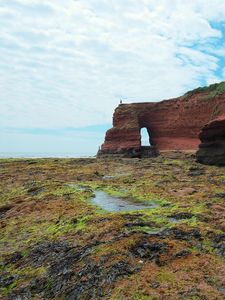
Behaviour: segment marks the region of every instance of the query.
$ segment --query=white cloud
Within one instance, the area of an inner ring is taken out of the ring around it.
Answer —
[[[223,44],[224,34],[221,27],[214,27],[212,22],[225,22],[225,4],[223,0],[206,1],[200,0],[129,0],[125,1],[87,0],[74,1],[70,0],[2,0],[0,6],[0,103],[1,107],[0,118],[0,125],[4,127],[30,127],[49,128],[74,127],[111,122],[112,113],[121,96],[129,101],[153,101],[180,95],[192,87],[221,80],[224,75],[217,72],[221,67],[220,57],[224,55]]]

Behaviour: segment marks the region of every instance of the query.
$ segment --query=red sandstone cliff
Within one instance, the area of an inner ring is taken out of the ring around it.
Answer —
[[[188,93],[181,97],[169,100],[158,102],[136,103],[130,104],[120,104],[116,109],[113,116],[113,128],[107,131],[104,143],[101,148],[101,154],[113,154],[140,151],[141,143],[140,129],[146,127],[150,135],[151,143],[159,150],[197,150],[200,141],[198,136],[202,127],[211,120],[221,115],[225,114],[225,89],[221,93],[221,84],[217,84],[206,88],[201,88]]]
[[[205,164],[220,165],[225,165],[225,115],[223,115],[205,125],[200,133],[199,137],[201,141],[201,144],[199,145],[199,149],[197,153],[197,161]]]

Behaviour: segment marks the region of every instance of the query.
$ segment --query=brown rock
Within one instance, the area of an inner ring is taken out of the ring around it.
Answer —
[[[199,145],[199,149],[197,153],[197,158],[198,162],[205,164],[216,165],[225,165],[225,115],[223,115],[205,125],[199,135],[199,137],[202,143]]]

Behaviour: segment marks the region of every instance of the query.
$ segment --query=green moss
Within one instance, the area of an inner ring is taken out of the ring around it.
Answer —
[[[191,217],[193,218],[181,220],[181,223],[188,225],[188,227],[194,228],[198,228],[200,224],[200,221],[196,218],[198,217]]]
[[[176,284],[176,276],[171,272],[165,270],[161,270],[157,273],[156,278],[156,280],[160,282],[161,283],[166,283],[172,285]]]
[[[3,186],[1,187],[2,193],[0,199],[0,206],[7,205],[5,204],[10,204],[16,199],[23,196],[24,197],[26,197],[27,196],[25,188],[20,186],[16,184],[17,185],[9,185]]]
[[[45,288],[48,292],[49,291],[52,289],[53,283],[53,281],[50,277],[49,279],[48,277],[47,282],[45,286]]]
[[[145,215],[149,217],[152,222],[156,223],[159,227],[164,227],[169,226],[170,221],[169,223],[167,216],[168,212],[168,210],[164,208],[159,207],[161,208],[154,208],[150,210],[145,211]]]
[[[164,161],[163,159],[163,164],[165,165],[169,165],[174,166],[172,165],[177,166],[182,166],[187,162],[177,159],[165,159]]]
[[[125,191],[118,188],[120,187],[114,187],[110,186],[103,189],[106,193],[107,193],[112,196],[119,197],[123,197],[125,198],[129,196],[129,191]]]
[[[16,281],[16,279],[13,283],[8,286],[4,288],[0,288],[0,293],[2,293],[2,295],[7,296],[13,289],[17,287],[19,281]]]
[[[85,216],[79,219],[77,224],[76,226],[76,230],[78,231],[82,231],[86,228],[86,224],[87,222],[90,218],[90,216]]]
[[[86,227],[86,223],[89,219],[91,217],[87,216],[85,216],[75,221],[74,220],[64,219],[60,220],[57,224],[50,224],[47,229],[47,233],[52,235],[55,237],[60,236],[66,234],[70,232],[74,232],[83,231]]]
[[[67,186],[61,185],[63,186],[58,186],[53,192],[52,190],[52,195],[61,197],[67,195],[72,195],[79,192],[74,188],[69,186]]]
[[[132,300],[156,300],[158,299],[157,297],[147,296],[149,295],[144,295],[143,292],[139,291],[138,292],[134,292],[133,297],[132,295]]]

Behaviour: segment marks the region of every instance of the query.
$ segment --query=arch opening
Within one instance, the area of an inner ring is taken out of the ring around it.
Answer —
[[[142,127],[144,128],[141,128],[140,132],[141,138],[141,147],[146,146],[151,146],[151,142],[148,129],[146,127]]]

